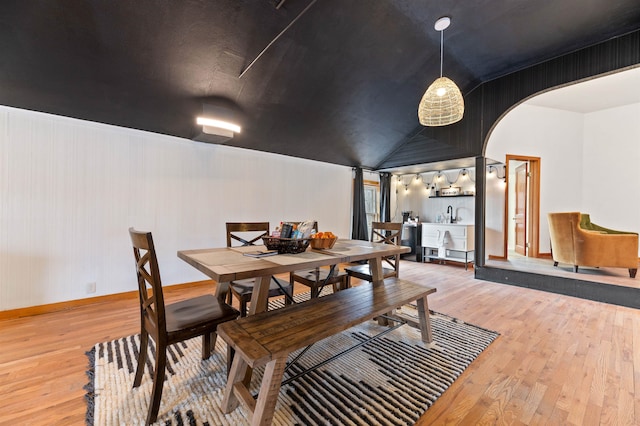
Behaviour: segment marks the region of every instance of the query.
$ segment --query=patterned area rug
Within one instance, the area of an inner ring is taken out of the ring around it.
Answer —
[[[302,424],[307,425],[333,424],[340,425],[412,425],[456,379],[475,358],[496,338],[499,334],[432,311],[431,317],[435,343],[426,346],[421,340],[419,331],[406,325],[390,332],[298,379],[281,387],[273,424],[278,425]],[[201,338],[170,347],[165,384],[157,424],[228,425],[248,424],[248,413],[242,406],[226,416],[220,408],[226,380],[226,347],[223,339],[218,339],[215,353],[206,361],[200,359]],[[90,368],[88,372],[90,382],[87,386],[87,425],[125,425],[144,424],[150,398],[151,376],[147,370],[140,388],[132,389],[140,336],[135,335],[109,342],[99,343],[88,353]],[[317,363],[385,329],[372,320],[317,343],[285,374],[285,378]],[[261,372],[256,370],[252,384],[255,393]],[[418,315],[411,306],[403,308],[405,314]]]

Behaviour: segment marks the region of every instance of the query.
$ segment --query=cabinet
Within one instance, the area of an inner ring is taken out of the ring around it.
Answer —
[[[468,264],[473,262],[475,246],[474,243],[474,225],[462,224],[423,223],[421,243],[422,248],[422,261],[430,260],[462,262],[467,270]]]

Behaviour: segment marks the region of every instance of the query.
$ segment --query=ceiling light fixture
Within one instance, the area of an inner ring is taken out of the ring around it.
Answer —
[[[238,125],[227,121],[215,119],[204,117],[197,117],[196,123],[203,126],[203,132],[209,134],[222,135],[223,132],[225,136],[233,137],[233,133],[240,133],[242,128]],[[229,132],[231,133],[229,136]]]
[[[423,96],[418,108],[418,116],[420,123],[425,126],[443,126],[455,123],[462,119],[464,112],[464,101],[461,92],[454,82],[448,78],[443,76],[443,34],[445,29],[449,27],[451,21],[450,18],[445,16],[437,20],[434,27],[441,34],[440,65],[440,78],[436,79],[428,88]]]

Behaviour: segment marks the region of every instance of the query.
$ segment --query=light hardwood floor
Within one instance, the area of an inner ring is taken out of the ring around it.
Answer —
[[[474,279],[472,271],[453,265],[423,264],[401,261],[401,278],[437,287],[438,291],[429,297],[430,308],[498,332],[502,334],[462,375],[421,418],[417,425],[446,424],[474,425],[479,424],[595,425],[640,424],[640,311],[632,309]],[[83,387],[87,382],[85,353],[96,343],[138,332],[138,315],[137,300],[133,299],[100,303],[32,317],[0,321],[0,424],[21,425],[83,424],[86,410]],[[212,284],[165,290],[168,302],[213,291]]]

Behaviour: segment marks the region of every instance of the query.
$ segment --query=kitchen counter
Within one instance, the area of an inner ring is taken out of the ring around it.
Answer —
[[[422,223],[421,252],[421,261],[429,260],[432,261],[451,261],[465,263],[465,270],[469,263],[473,263],[473,254],[475,249],[474,238],[474,234],[475,228],[474,224],[460,223]]]

